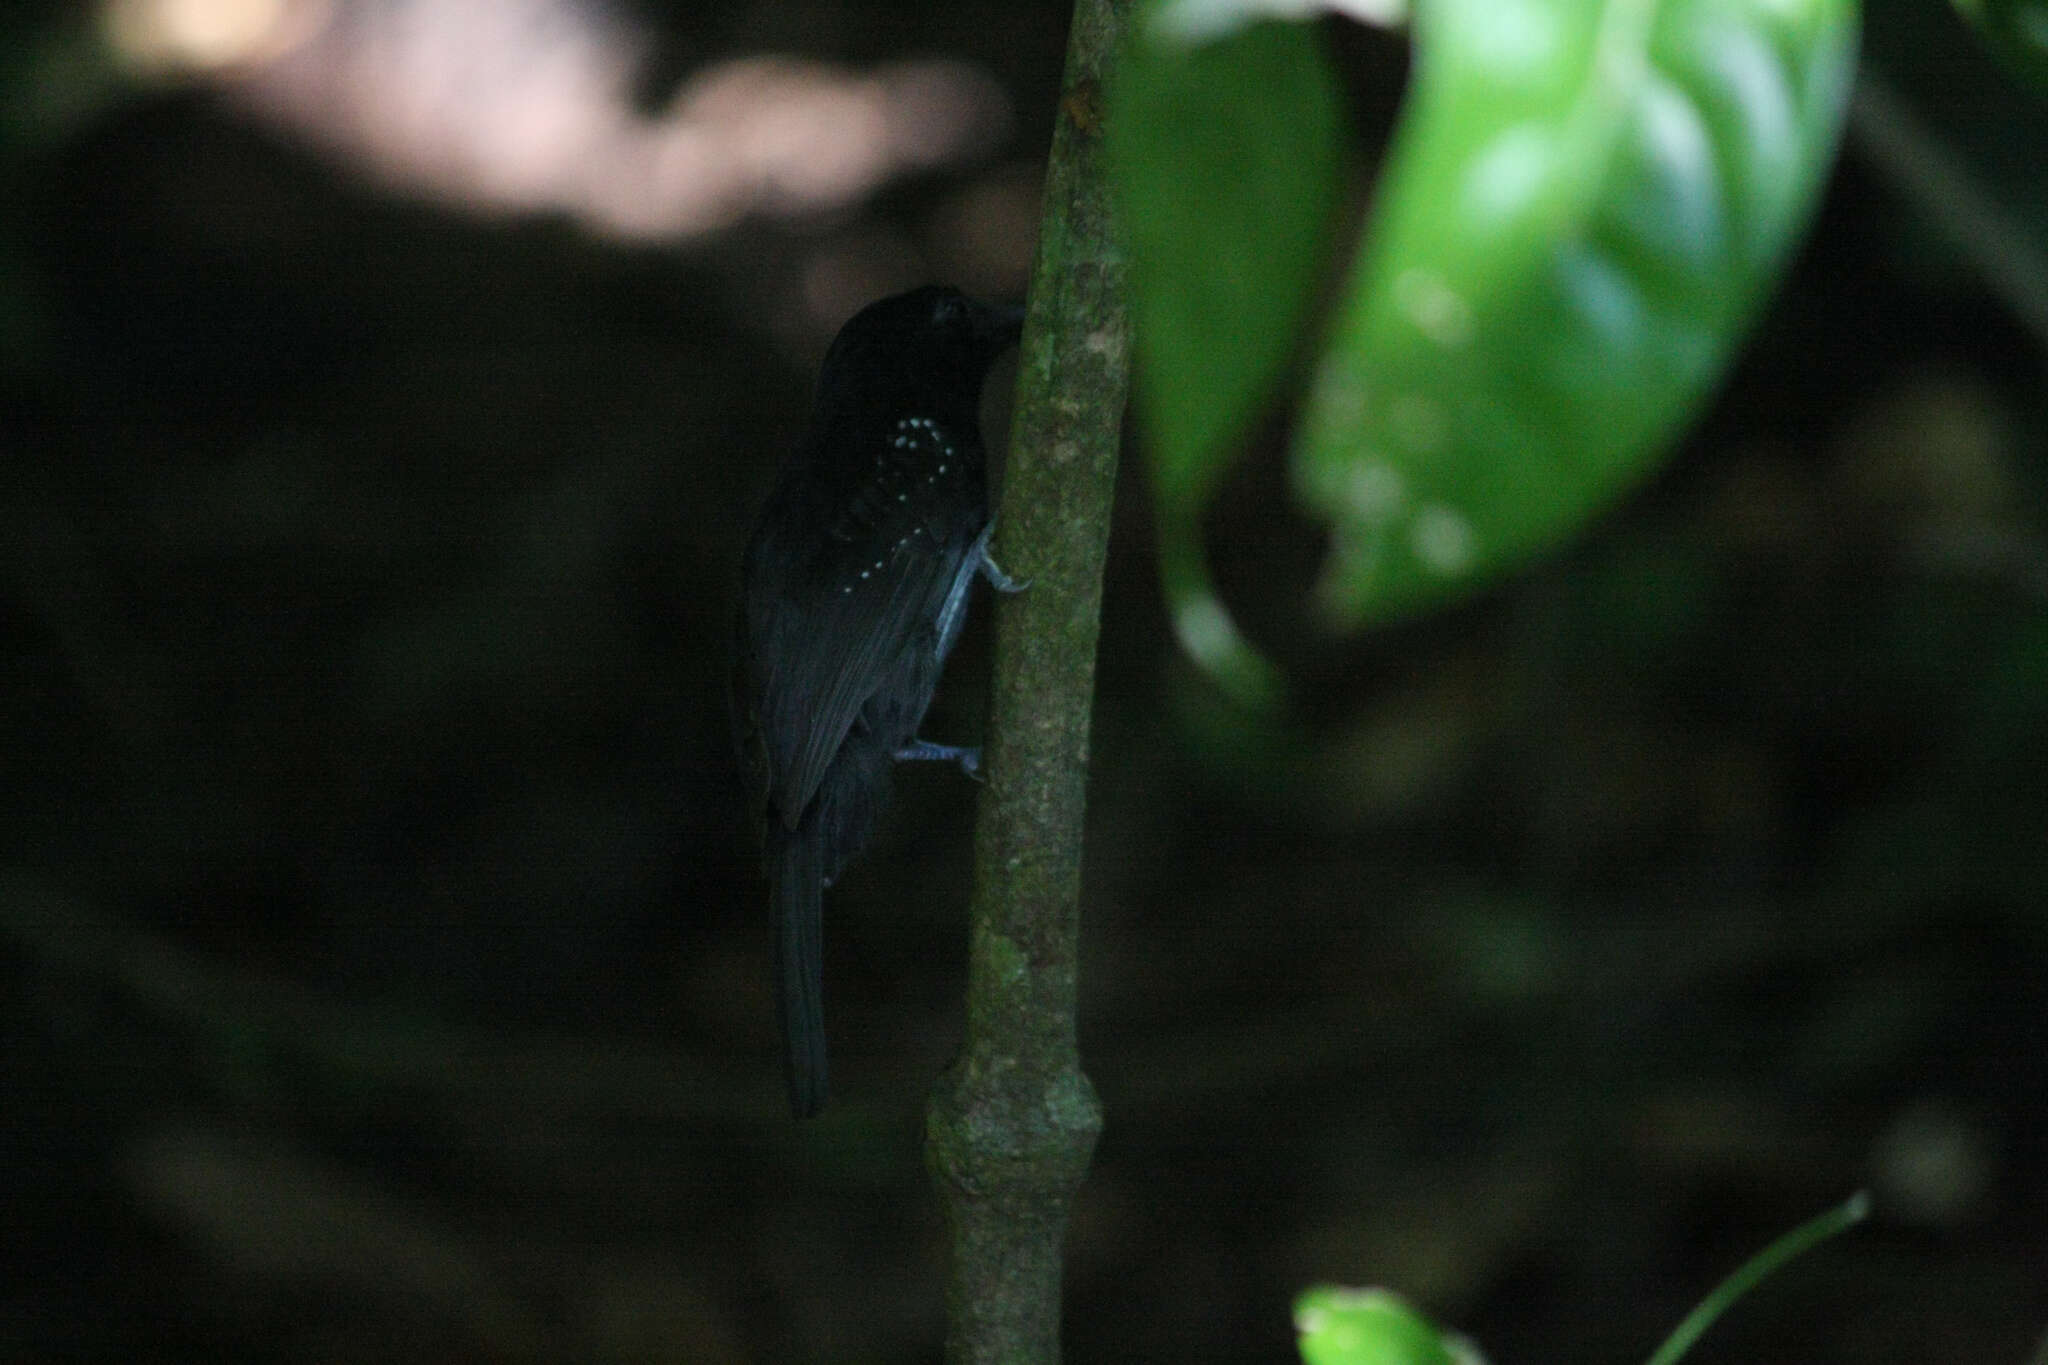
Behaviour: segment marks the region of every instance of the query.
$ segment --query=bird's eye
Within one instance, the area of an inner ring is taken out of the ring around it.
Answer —
[[[934,305],[933,320],[938,323],[948,323],[958,320],[964,312],[963,302],[958,296],[949,294],[940,296]]]

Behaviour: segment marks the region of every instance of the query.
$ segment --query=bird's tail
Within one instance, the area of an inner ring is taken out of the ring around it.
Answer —
[[[824,875],[821,833],[810,819],[793,831],[771,821],[768,875],[771,883],[771,906],[776,925],[776,970],[779,1021],[785,1045],[786,1073],[792,1112],[799,1119],[813,1117],[824,1107],[828,1094],[827,1054],[823,1020],[821,895]]]

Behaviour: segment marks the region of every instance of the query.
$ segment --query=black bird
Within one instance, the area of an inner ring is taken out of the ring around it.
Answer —
[[[785,463],[745,552],[733,699],[736,744],[751,811],[760,825],[777,939],[778,1004],[792,1110],[799,1119],[817,1114],[828,1094],[821,979],[821,894],[866,841],[887,797],[892,761],[943,758],[978,772],[979,751],[924,742],[916,736],[963,618],[967,592],[977,572],[1002,591],[1018,590],[986,554],[991,522],[978,410],[986,370],[1019,336],[1022,310],[982,304],[950,288],[924,287],[870,304],[844,325],[824,358],[810,428]]]

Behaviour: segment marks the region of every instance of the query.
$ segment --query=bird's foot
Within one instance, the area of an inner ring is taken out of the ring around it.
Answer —
[[[988,553],[984,545],[980,555],[979,566],[983,575],[995,590],[1006,593],[1015,593],[1022,592],[1030,586],[1030,581],[1014,579],[1004,572]]]
[[[1029,587],[1029,580],[1018,580],[1011,577],[992,559],[987,547],[994,531],[995,523],[992,517],[974,544],[972,553],[976,567],[996,591],[1007,593],[1018,593]]]
[[[894,758],[899,761],[942,761],[957,762],[965,774],[978,781],[982,780],[981,767],[981,752],[978,746],[962,746],[944,745],[918,739],[914,739],[895,751]]]

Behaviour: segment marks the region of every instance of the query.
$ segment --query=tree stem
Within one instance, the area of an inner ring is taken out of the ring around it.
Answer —
[[[1087,754],[1101,590],[1129,362],[1123,260],[1111,229],[1102,147],[1103,86],[1134,0],[1077,0],[1048,174],[1040,241],[1030,294],[995,559],[1031,587],[997,602],[993,691],[987,745],[989,781],[978,811],[965,1040],[959,1057],[938,1082],[927,1115],[927,1154],[953,1236],[948,1281],[948,1359],[955,1362],[1055,1362],[1059,1355],[1061,1252],[1068,1211],[1101,1129],[1101,1108],[1079,1064],[1076,1036],[1078,905]]]

